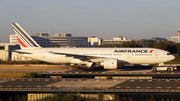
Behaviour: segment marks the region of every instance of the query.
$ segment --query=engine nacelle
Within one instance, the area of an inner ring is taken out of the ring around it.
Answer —
[[[118,60],[114,58],[105,58],[103,62],[100,64],[105,67],[103,68],[105,69],[117,69],[118,65]]]

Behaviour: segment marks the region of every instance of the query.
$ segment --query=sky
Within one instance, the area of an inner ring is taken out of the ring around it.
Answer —
[[[46,33],[50,32],[51,37],[55,32],[60,34],[65,33],[69,33],[75,36],[83,36],[87,37],[94,36],[105,39],[111,39],[114,37],[123,36],[129,39],[145,39],[155,37],[164,37],[164,38],[178,35],[177,31],[180,27],[180,5],[180,0],[0,0],[0,42],[9,42],[9,35],[14,34],[11,24],[15,22],[20,24],[23,29],[31,35],[34,33]]]

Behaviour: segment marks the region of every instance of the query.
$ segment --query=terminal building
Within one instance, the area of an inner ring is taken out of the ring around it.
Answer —
[[[10,51],[18,49],[20,49],[20,46],[18,45],[14,45],[10,44],[12,45],[8,44],[3,46],[4,48],[5,49],[0,49],[0,61],[11,61],[12,56],[12,52],[8,52]]]
[[[178,31],[178,36],[173,36],[169,38],[167,38],[168,40],[176,43],[180,43],[180,29],[178,29],[177,33]]]
[[[106,45],[104,44],[108,45],[121,44],[122,44],[122,42],[130,41],[131,40],[127,40],[127,38],[120,36],[118,37],[114,37],[113,40],[108,40],[102,39],[101,45]]]
[[[140,44],[142,47],[146,47],[148,43],[153,42],[151,43],[156,43],[157,41],[156,40],[146,39],[142,39],[140,40],[136,40],[136,42]]]
[[[76,47],[86,47],[90,46],[88,44],[88,37],[83,37],[73,36],[70,34],[54,34],[54,36],[49,36],[49,34],[47,33],[37,33],[33,34],[33,36],[30,36],[41,46],[46,47],[61,46]],[[10,43],[17,44],[18,44],[18,43],[17,39],[15,35],[10,35]]]
[[[48,39],[41,37],[35,36],[31,36],[40,46],[49,47],[50,46],[49,43]],[[10,44],[19,44],[18,39],[17,41],[16,35],[10,35]]]
[[[111,45],[118,44],[122,44],[122,42],[127,41],[131,41],[126,39],[128,38],[126,38],[121,36],[117,37],[114,37],[113,40],[107,40],[99,38],[95,36],[92,36],[89,38],[88,39],[89,46],[102,45]]]
[[[176,43],[180,43],[180,37],[178,36],[173,36],[169,38],[168,39],[168,40]]]
[[[148,43],[156,43],[161,40],[164,40],[168,42],[170,41],[166,38],[157,37],[153,37],[150,39],[146,39],[136,40],[136,42],[140,44],[142,47],[146,47]]]
[[[92,36],[88,38],[89,47],[90,46],[101,45],[101,43],[102,39],[95,36]]]

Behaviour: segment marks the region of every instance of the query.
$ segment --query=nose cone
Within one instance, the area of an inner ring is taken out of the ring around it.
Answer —
[[[175,58],[174,54],[173,56],[172,54],[170,57],[170,60],[174,60]]]

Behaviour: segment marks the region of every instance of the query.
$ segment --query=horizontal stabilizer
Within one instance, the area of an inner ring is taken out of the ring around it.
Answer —
[[[14,50],[15,51],[10,51],[8,52],[13,52],[21,54],[33,54],[29,52],[16,51]]]

